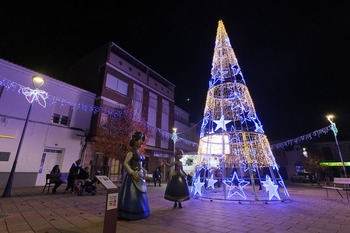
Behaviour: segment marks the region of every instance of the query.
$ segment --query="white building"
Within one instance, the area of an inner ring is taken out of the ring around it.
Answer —
[[[85,134],[89,132],[92,113],[88,107],[94,105],[95,95],[89,92],[22,67],[4,60],[0,58],[0,188],[5,187],[14,161],[30,104],[22,93],[22,87],[28,87],[33,89],[32,76],[39,75],[43,77],[47,82],[39,89],[48,93],[48,98],[46,100],[46,107],[42,107],[38,102],[33,102],[32,108],[17,163],[13,185],[13,187],[22,187],[39,186],[45,184],[45,175],[50,172],[54,165],[60,165],[61,173],[68,173],[72,163],[81,157],[83,147],[85,140]]]

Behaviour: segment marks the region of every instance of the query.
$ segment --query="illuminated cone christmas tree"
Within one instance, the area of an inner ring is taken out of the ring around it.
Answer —
[[[241,70],[222,21],[220,19],[217,32],[211,74],[211,78],[207,95],[203,121],[201,128],[201,132],[197,160],[197,170],[192,193],[203,194],[210,189],[204,187],[199,183],[213,183],[213,177],[209,178],[215,169],[221,169],[223,176],[223,190],[225,194],[225,199],[237,197],[241,199],[247,199],[246,190],[250,189],[253,199],[258,200],[265,199],[258,196],[261,194],[267,197],[281,200],[281,198],[288,197],[288,193],[284,185],[282,178],[279,173],[277,164],[271,150],[269,142],[264,132],[263,127],[258,117],[251,97],[247,87]],[[284,190],[283,195],[279,190],[279,186]],[[204,192],[195,189],[200,186]],[[258,191],[260,187],[260,183],[263,191]],[[199,171],[203,168],[205,172]]]

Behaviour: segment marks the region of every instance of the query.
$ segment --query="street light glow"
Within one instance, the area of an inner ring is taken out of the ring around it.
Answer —
[[[332,119],[334,118],[334,115],[330,114],[326,116],[328,120],[332,123]]]
[[[33,83],[34,89],[38,89],[45,83],[45,79],[42,77],[38,75],[36,75],[32,77],[32,81]]]

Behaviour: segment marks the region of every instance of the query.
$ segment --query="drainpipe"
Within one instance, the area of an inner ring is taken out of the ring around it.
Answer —
[[[69,127],[69,129],[79,131],[83,133],[85,135],[77,134],[75,135],[78,136],[86,138],[84,140],[84,144],[82,145],[81,152],[79,157],[82,161],[81,164],[84,165],[84,160],[85,158],[84,153],[86,149],[88,136],[88,133],[84,130],[80,128],[73,127]]]

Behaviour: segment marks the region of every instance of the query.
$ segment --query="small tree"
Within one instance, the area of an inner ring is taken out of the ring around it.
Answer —
[[[141,154],[145,152],[146,145],[149,139],[149,131],[147,126],[147,122],[142,119],[138,120],[134,117],[133,112],[132,106],[128,105],[125,109],[116,109],[114,114],[107,117],[106,121],[101,123],[97,130],[96,140],[95,147],[96,145],[96,150],[102,153],[107,157],[119,160],[122,167],[118,172],[120,172],[124,169],[123,164],[126,156],[130,149],[129,143],[132,134],[138,131],[144,133],[146,136],[146,140],[140,149]]]
[[[319,164],[325,160],[316,154],[309,153],[307,158],[306,156],[303,163],[304,168],[308,171],[309,171],[317,177],[317,180],[319,180],[322,169],[325,169]]]

